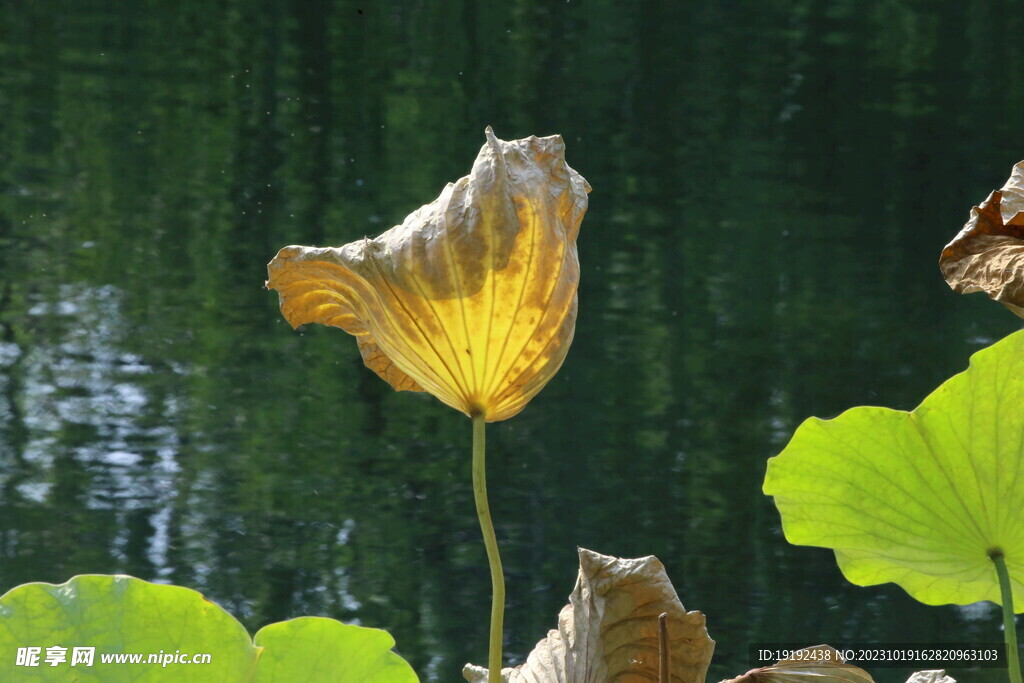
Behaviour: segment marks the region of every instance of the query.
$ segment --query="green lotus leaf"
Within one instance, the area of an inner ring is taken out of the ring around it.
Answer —
[[[116,682],[168,680],[174,674],[197,681],[233,681],[250,674],[258,653],[245,629],[236,619],[197,592],[182,587],[152,584],[127,576],[82,575],[62,584],[31,583],[18,586],[0,598],[0,679],[5,681],[70,680]],[[101,663],[101,655],[124,655],[137,653],[148,654],[210,654],[210,662],[202,664],[167,663]],[[94,648],[92,665],[82,662],[71,664],[77,648]],[[47,663],[47,648],[65,647],[64,662]],[[23,649],[22,665],[18,664],[18,648],[41,648],[35,666]]]
[[[982,600],[1002,602],[991,553],[1002,552],[1010,575],[1016,611],[1024,611],[1024,443],[1024,334],[1022,330],[973,355],[968,370],[947,380],[911,413],[875,407],[856,407],[831,420],[807,419],[779,455],[769,460],[764,489],[780,510],[785,536],[793,544],[832,548],[845,578],[863,587],[894,581],[923,604],[967,604]]]
[[[417,683],[418,678],[408,663],[392,651],[395,641],[387,631],[342,623],[332,619],[317,617],[302,617],[266,626],[256,634],[255,644],[265,649],[260,656],[255,679],[256,683],[298,683],[302,682],[347,683]]]
[[[234,617],[195,591],[178,586],[154,584],[128,576],[82,575],[62,584],[30,583],[19,586],[0,597],[0,681],[101,681],[108,683],[183,680],[198,683],[247,683],[251,682],[414,683],[418,680],[408,665],[389,649],[395,643],[387,632],[350,625],[323,618],[303,618],[271,625],[257,633],[257,645]],[[123,659],[140,654],[136,664]]]

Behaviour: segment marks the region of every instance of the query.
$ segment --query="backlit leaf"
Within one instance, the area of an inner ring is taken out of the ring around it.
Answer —
[[[875,407],[856,407],[831,420],[808,419],[798,429],[782,453],[769,461],[763,492],[774,497],[787,539],[794,544],[833,548],[842,573],[854,584],[867,586],[894,581],[925,604],[967,604],[983,600],[1000,601],[1000,590],[989,552],[1002,551],[1010,575],[1016,611],[1024,611],[1024,375],[1024,334],[1022,330],[973,355],[969,369],[943,383],[911,413]]]
[[[267,626],[258,633],[256,645],[238,620],[195,591],[178,586],[153,584],[128,576],[82,575],[61,584],[32,583],[19,586],[0,597],[0,681],[93,681],[108,683],[180,680],[198,683],[413,683],[419,680],[405,661],[389,650],[395,643],[387,632],[342,623],[324,618],[301,618]],[[80,662],[72,666],[73,648],[93,648],[92,665]],[[41,648],[34,665],[18,660],[18,648]],[[46,661],[47,649],[65,648],[63,660],[52,665]],[[140,663],[105,662],[104,657],[141,655]],[[191,661],[196,654],[209,656],[209,662]],[[154,663],[147,662],[150,655],[158,655]]]
[[[326,683],[416,683],[418,679],[408,663],[392,651],[395,641],[387,631],[347,624],[321,617],[302,617],[265,626],[255,635],[255,644],[265,650],[260,655],[254,683],[286,683],[302,681],[322,681]],[[306,678],[298,677],[305,672]]]
[[[447,186],[436,200],[409,215],[404,222],[374,239],[363,239],[338,248],[284,247],[269,264],[267,287],[279,291],[281,312],[293,327],[313,322],[338,327],[355,336],[365,364],[398,390],[426,391],[466,415],[482,413],[488,422],[506,419],[518,413],[558,370],[572,341],[576,316],[579,266],[575,240],[588,203],[589,185],[565,160],[561,136],[501,141],[487,128],[487,139],[469,175]]]

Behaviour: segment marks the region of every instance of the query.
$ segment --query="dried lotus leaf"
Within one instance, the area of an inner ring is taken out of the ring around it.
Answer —
[[[958,235],[943,250],[938,263],[947,282],[957,293],[984,292],[1019,316],[1024,317],[1024,161],[1015,165],[1010,178],[1002,189],[992,192],[982,204],[972,209],[970,218]]]

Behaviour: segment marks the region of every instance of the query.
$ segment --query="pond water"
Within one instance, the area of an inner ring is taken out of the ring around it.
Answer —
[[[859,588],[844,581],[829,550],[787,545],[772,501],[760,493],[766,463],[807,416],[829,417],[860,403],[911,409],[939,382],[966,367],[970,353],[1020,327],[1018,320],[982,295],[953,295],[937,270],[939,250],[1024,154],[1024,14],[1011,2],[944,3],[769,0],[708,3],[516,2],[488,8],[468,0],[448,2],[135,2],[8,5],[0,38],[0,281],[0,586],[116,571],[197,588],[253,628],[296,615],[320,614],[388,629],[424,681],[453,681],[466,661],[485,663],[490,584],[470,487],[470,422],[428,396],[394,392],[362,365],[353,340],[337,329],[290,330],[263,284],[269,259],[286,244],[337,245],[385,230],[468,171],[488,124],[504,139],[561,133],[569,161],[594,187],[580,239],[580,311],[575,341],[561,372],[520,416],[488,428],[490,493],[508,581],[506,656],[519,662],[554,623],[575,581],[577,545],[618,556],[658,555],[686,607],[704,612],[717,647],[709,681],[746,671],[748,642],[1000,641],[997,607],[925,607],[894,586]],[[880,681],[903,681],[906,670],[876,670]],[[956,672],[961,680],[996,680],[989,674]]]

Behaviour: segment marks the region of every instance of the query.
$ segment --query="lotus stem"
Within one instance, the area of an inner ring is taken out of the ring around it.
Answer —
[[[483,414],[474,414],[472,418],[473,422],[473,442],[472,473],[475,504],[485,544],[490,569],[492,585],[492,597],[488,667],[488,683],[500,683],[501,679],[503,628],[503,619],[505,596],[503,573],[497,542],[489,510],[486,486],[485,457],[485,420]]]
[[[659,647],[659,683],[671,683],[671,676],[670,647],[667,624],[668,612],[659,614],[658,621]]]
[[[1012,591],[1009,574],[1005,562],[1003,552],[999,550],[994,550],[988,554],[995,565],[1000,587],[1004,626],[1004,637],[1007,648],[1007,656],[1009,672],[1010,683],[1022,683],[1019,655],[1019,649],[1017,641]]]

